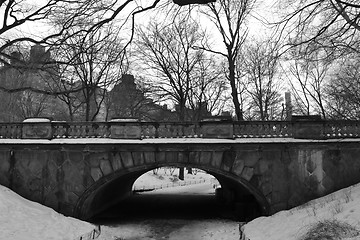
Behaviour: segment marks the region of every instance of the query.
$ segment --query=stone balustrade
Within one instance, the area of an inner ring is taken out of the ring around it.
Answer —
[[[295,118],[291,121],[234,121],[213,118],[199,122],[142,122],[135,119],[115,120],[108,122],[69,122],[53,121],[41,119],[30,119],[20,123],[0,123],[0,139],[32,139],[95,138],[130,139],[176,138],[206,138],[227,139],[250,138],[288,138],[311,139],[327,139],[360,138],[360,121],[326,121],[319,119]]]

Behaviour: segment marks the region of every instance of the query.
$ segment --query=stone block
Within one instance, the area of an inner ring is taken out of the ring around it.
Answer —
[[[272,199],[272,203],[274,204],[278,203],[287,202],[288,194],[288,193],[284,191],[284,189],[281,190],[283,191],[272,191],[272,195],[271,193]]]
[[[55,191],[51,191],[53,192],[49,192],[45,197],[44,204],[45,205],[54,209],[57,209],[58,207],[59,202],[57,197],[55,193]]]
[[[241,176],[242,178],[248,181],[250,181],[254,174],[254,169],[250,167],[244,167],[243,172],[242,170]]]
[[[48,161],[47,165],[48,179],[47,177],[48,182],[48,186],[55,186],[57,184],[56,175],[58,167],[53,159],[52,159]]]
[[[100,168],[104,175],[107,175],[113,172],[113,170],[109,160],[107,159],[101,159],[100,162]]]
[[[156,162],[158,162],[162,163],[166,162],[166,156],[165,152],[156,152]]]
[[[155,153],[156,152],[144,152],[144,154],[145,162],[149,164],[150,163],[154,163],[156,162]]]
[[[245,161],[245,166],[250,167],[255,167],[255,166],[258,162],[260,157],[258,152],[248,151],[248,152],[243,152],[243,154],[245,153],[245,156],[243,156],[243,157]]]
[[[212,123],[208,122],[210,123],[203,123],[202,127],[201,125],[202,134],[203,138],[208,138],[227,139],[232,139],[234,138],[233,133],[233,124],[231,123]]]
[[[114,171],[116,171],[123,168],[121,158],[120,153],[116,152],[118,153],[113,153],[111,157],[111,163]]]
[[[37,191],[41,192],[42,190],[42,179],[39,177],[32,177],[28,183],[27,183],[29,190],[33,193],[37,192]]]
[[[11,170],[10,169],[10,151],[0,151],[0,163],[1,161],[0,168],[0,184],[5,186],[9,186],[9,176]]]
[[[68,192],[65,197],[65,198],[69,204],[74,205],[76,205],[77,202],[79,198],[80,197],[76,196],[78,195],[72,192]]]
[[[103,177],[101,170],[98,168],[92,168],[91,171],[91,175],[92,179],[96,182],[97,181],[102,177]]]
[[[189,162],[192,163],[199,164],[200,162],[200,153],[198,152],[190,152],[189,155]]]
[[[265,182],[267,183],[263,183],[261,186],[261,190],[264,196],[266,196],[270,194],[270,192],[271,194],[273,190],[272,185],[270,182]]]
[[[139,166],[144,164],[145,162],[145,160],[142,152],[132,152],[133,159],[134,161],[134,165]]]
[[[25,139],[52,139],[53,136],[53,132],[50,120],[48,119],[39,119],[36,118],[32,119],[27,119],[23,121],[22,130],[22,138]]]
[[[200,155],[200,162],[201,164],[206,166],[210,165],[212,157],[212,153],[208,151],[204,152],[201,152]]]
[[[283,210],[286,210],[288,207],[286,202],[280,202],[273,204],[271,207],[271,213],[275,213]]]
[[[140,124],[137,120],[133,119],[115,119],[110,121],[112,124],[110,128],[111,138],[116,139],[140,139],[141,137],[141,128]]]
[[[184,152],[179,152],[178,155],[178,161],[182,163],[187,163],[189,160],[188,154]]]
[[[221,167],[222,169],[226,171],[230,171],[230,170],[232,167],[235,160],[235,157],[232,151],[224,151],[222,164]]]
[[[122,162],[125,168],[130,168],[134,166],[132,154],[131,152],[122,152],[120,153],[122,161]]]
[[[236,159],[234,162],[234,164],[232,168],[232,172],[237,175],[240,176],[241,176],[241,174],[245,166],[245,165],[243,160]]]
[[[79,151],[73,151],[63,150],[64,153],[66,157],[67,160],[68,158],[71,162],[76,163],[82,164],[81,163],[83,162],[84,158],[83,153]]]
[[[325,176],[322,181],[321,184],[324,188],[326,192],[330,192],[330,191],[334,190],[334,186],[335,186],[334,182],[329,176]]]
[[[294,131],[293,136],[294,138],[305,139],[322,139],[324,138],[323,134],[324,130],[323,131],[324,126],[323,122],[319,116],[293,116],[291,121],[295,122],[294,127]]]
[[[260,160],[256,166],[255,169],[255,174],[262,175],[266,175],[270,170],[271,166],[271,162],[264,160],[260,159]]]
[[[215,151],[217,152],[213,152],[212,155],[211,166],[213,166],[219,168],[221,167],[222,160],[223,156],[223,152],[219,151]]]

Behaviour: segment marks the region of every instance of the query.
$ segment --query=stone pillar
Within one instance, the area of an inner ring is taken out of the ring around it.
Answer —
[[[113,119],[110,121],[111,125],[110,130],[111,134],[111,138],[116,139],[141,139],[141,127],[140,123],[138,119]]]
[[[202,137],[205,138],[230,139],[234,139],[233,130],[233,126],[232,119],[228,117],[220,116],[218,117],[214,117],[205,119],[201,121],[201,127]]]
[[[290,92],[289,92],[285,92],[285,111],[286,117],[285,115],[285,120],[291,120],[292,112],[291,94]]]
[[[320,115],[305,115],[303,116],[292,116],[292,121],[294,122],[293,127],[294,127],[293,136],[294,138],[303,139],[324,139],[324,121],[322,120]]]
[[[52,139],[53,135],[53,132],[50,119],[44,118],[30,118],[23,121],[22,130],[22,139]]]

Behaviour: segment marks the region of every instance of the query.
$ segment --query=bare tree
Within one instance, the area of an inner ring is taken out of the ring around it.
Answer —
[[[277,48],[278,48],[277,44],[267,40],[262,42],[254,40],[245,48],[241,60],[237,63],[242,66],[238,67],[243,69],[244,79],[246,82],[245,90],[250,97],[249,106],[250,115],[251,119],[268,120],[273,120],[280,117],[281,110],[281,101],[282,101],[280,93],[281,88],[280,86],[278,66],[279,62],[279,54]]]
[[[195,86],[197,80],[201,77],[202,72],[197,71],[202,69],[200,65],[205,59],[204,51],[193,48],[205,37],[196,23],[190,22],[186,19],[177,18],[172,25],[162,25],[153,21],[146,30],[140,29],[139,34],[140,38],[137,50],[140,54],[140,58],[145,67],[149,70],[149,74],[153,75],[155,91],[155,94],[163,100],[170,100],[174,102],[180,121],[186,121],[189,117],[188,109],[191,95],[195,89],[191,88]]]
[[[226,50],[225,52],[214,50],[207,46],[203,46],[202,48],[217,54],[225,58],[227,62],[228,68],[226,76],[231,86],[231,93],[234,105],[236,115],[238,120],[243,120],[243,111],[239,99],[237,85],[236,66],[236,62],[243,44],[247,35],[246,20],[252,10],[255,0],[219,0],[215,3],[208,3],[209,11],[202,11],[214,24],[221,35]]]
[[[59,79],[55,79],[55,83],[49,83],[50,87],[52,85],[55,92],[65,92],[58,96],[67,104],[69,111],[70,118],[74,118],[74,114],[77,110],[78,119],[87,121],[100,120],[105,120],[106,113],[100,111],[105,111],[105,100],[108,90],[116,84],[120,79],[123,72],[123,59],[125,52],[122,46],[118,28],[113,25],[108,25],[107,28],[98,29],[91,33],[85,35],[87,36],[78,35],[77,38],[70,38],[56,49],[57,62],[66,62],[66,64],[59,64],[60,74]],[[73,90],[75,89],[82,89],[79,91],[70,93],[65,90]]]
[[[301,49],[299,52],[293,51],[294,57],[287,62],[290,85],[292,87],[295,98],[298,103],[298,107],[303,114],[309,114],[314,111],[326,119],[327,115],[325,97],[325,87],[329,77],[329,73],[334,61],[326,57],[323,57],[325,53],[320,49],[318,47],[317,51],[313,50],[311,54],[302,54]]]
[[[309,0],[287,1],[279,0],[278,2],[282,12],[283,17],[278,23],[279,31],[288,37],[290,46],[294,47],[305,44],[312,43],[311,47],[302,49],[307,52],[314,50],[313,45],[315,44],[324,49],[335,49],[343,54],[346,52],[358,52],[359,47],[360,19],[360,5],[357,0]],[[328,53],[334,54],[334,51]]]
[[[340,119],[349,119],[356,120],[360,119],[360,96],[359,92],[360,86],[360,68],[359,59],[358,55],[354,55],[350,58],[344,59],[339,60],[336,65],[334,73],[326,87],[327,107],[329,114],[331,118]]]
[[[196,110],[192,120],[198,121],[205,117],[208,117],[212,115],[220,115],[224,110],[224,108],[229,99],[228,90],[228,83],[219,64],[215,59],[214,56],[209,56],[201,61],[196,68],[194,79],[191,83],[189,98],[189,102],[190,108]]]
[[[26,46],[36,44],[40,44],[52,50],[53,47],[61,46],[69,39],[83,36],[82,42],[87,40],[90,33],[98,30],[110,22],[115,21],[121,26],[130,25],[127,42],[124,47],[125,49],[133,38],[133,32],[135,21],[135,16],[140,13],[155,7],[161,0],[155,0],[149,3],[139,3],[134,0],[129,0],[121,2],[114,0],[78,0],[74,1],[60,0],[46,0],[42,1],[24,0],[5,0],[0,2],[0,9],[3,15],[0,21],[0,62],[2,66],[11,64],[11,52],[15,46]],[[0,89],[7,92],[20,92],[25,90],[50,95],[64,94],[64,90],[57,92],[49,91],[45,89],[32,86],[28,86],[11,89],[0,85]],[[29,32],[22,30],[29,25],[40,32]],[[72,93],[83,89],[71,89]],[[56,27],[52,27],[55,23]]]

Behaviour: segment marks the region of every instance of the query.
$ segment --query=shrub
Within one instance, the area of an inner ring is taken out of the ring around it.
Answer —
[[[311,226],[307,233],[305,235],[301,240],[326,240],[324,239],[339,240],[344,238],[348,238],[358,236],[360,232],[353,226],[345,222],[341,222],[337,220],[323,220],[318,222]]]

